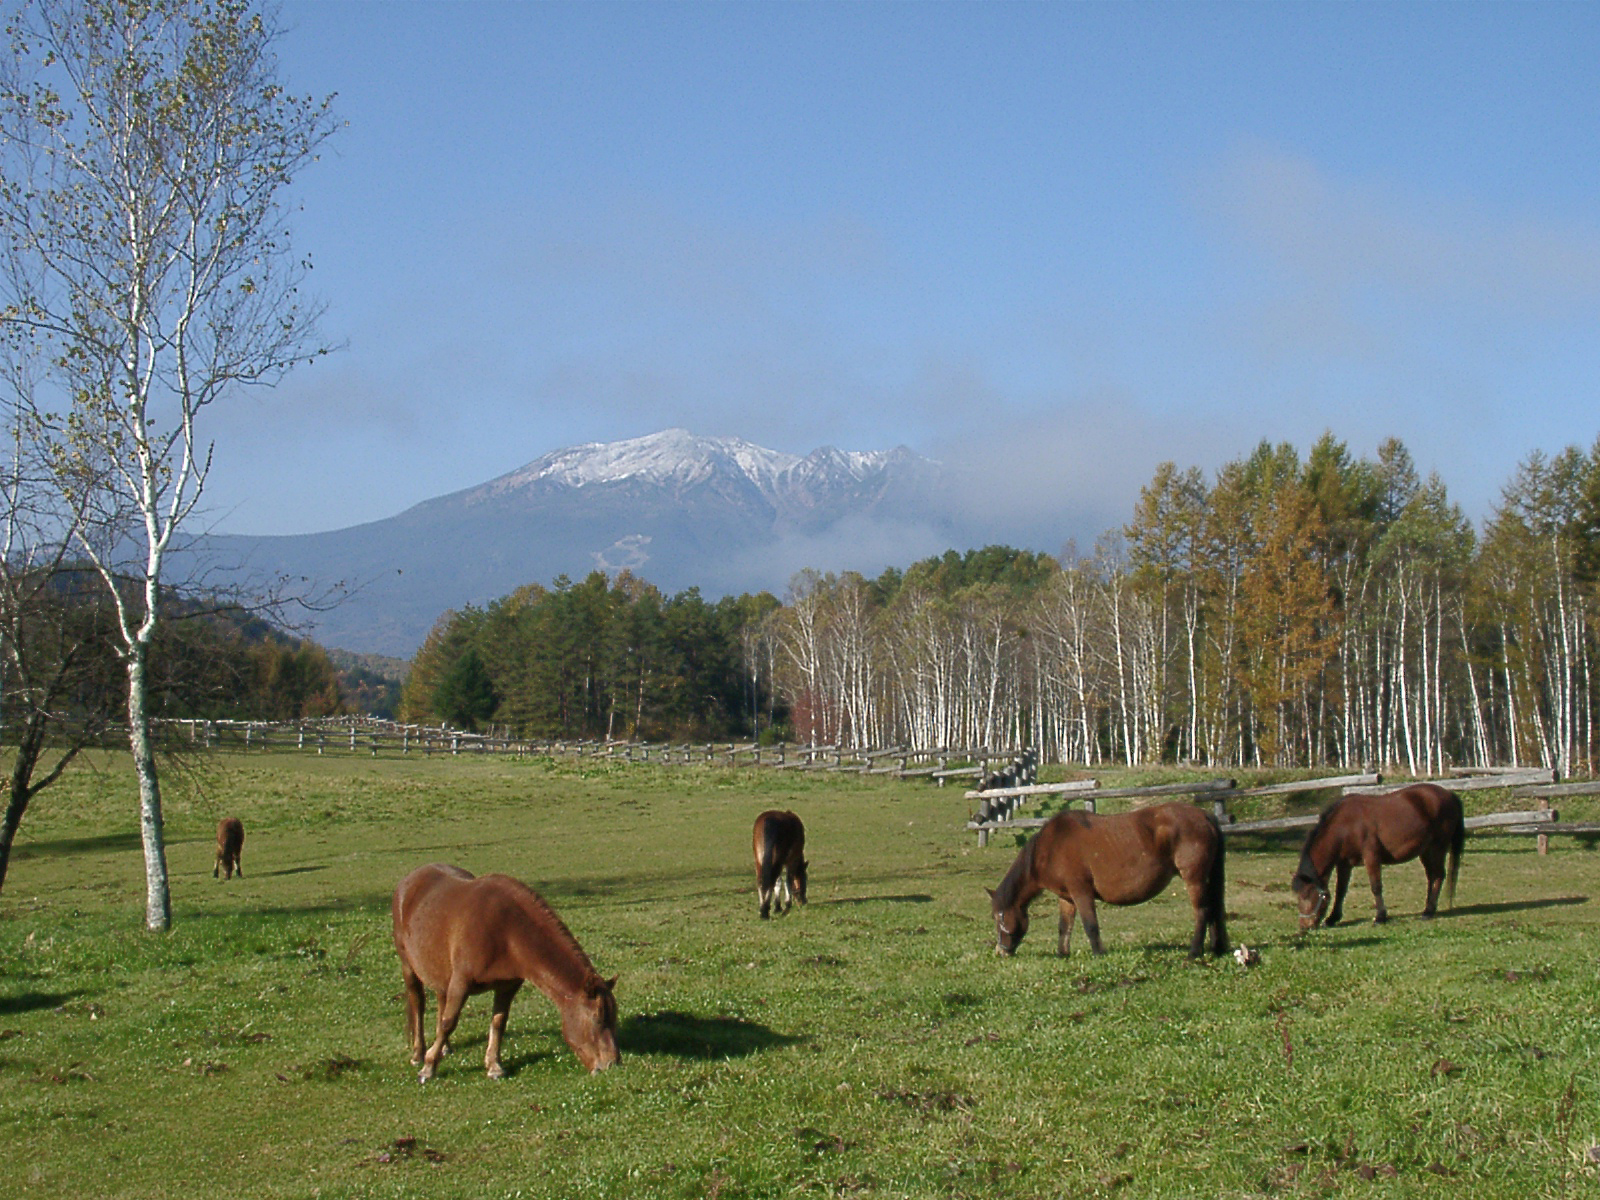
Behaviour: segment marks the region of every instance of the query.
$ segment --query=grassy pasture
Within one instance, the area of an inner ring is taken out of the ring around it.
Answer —
[[[1055,957],[1053,904],[1036,905],[1034,932],[1015,960],[995,958],[985,896],[1016,851],[1007,837],[979,851],[958,789],[848,777],[700,768],[254,754],[212,758],[168,791],[176,925],[168,936],[142,932],[142,874],[129,776],[115,758],[81,771],[43,798],[24,826],[0,909],[0,1194],[22,1196],[572,1197],[1583,1196],[1600,1184],[1600,907],[1600,854],[1564,837],[1540,860],[1529,838],[1470,837],[1454,912],[1422,923],[1422,871],[1412,863],[1385,873],[1391,924],[1375,929],[1362,879],[1353,884],[1347,926],[1298,938],[1287,885],[1298,842],[1235,839],[1228,848],[1230,937],[1261,949],[1260,966],[1185,961],[1190,915],[1180,887],[1137,909],[1101,909],[1107,956]],[[622,1066],[589,1078],[560,1039],[554,1009],[531,987],[514,1004],[500,1084],[482,1074],[489,999],[473,999],[437,1079],[421,1088],[406,1057],[398,971],[388,936],[388,892],[408,868],[433,859],[515,874],[542,890],[605,974],[620,973]],[[810,907],[760,923],[749,860],[750,821],[764,807],[794,807],[806,819],[812,882]],[[244,879],[211,879],[214,823],[227,813],[245,820]],[[1505,807],[1503,796],[1470,793],[1469,812]]]

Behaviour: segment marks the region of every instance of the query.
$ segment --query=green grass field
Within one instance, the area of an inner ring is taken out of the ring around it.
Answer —
[[[1288,885],[1299,843],[1235,840],[1228,849],[1229,936],[1261,950],[1259,966],[1184,959],[1191,919],[1181,887],[1140,908],[1100,910],[1108,955],[1055,957],[1053,903],[1036,904],[1034,933],[1014,960],[995,957],[986,895],[1016,853],[1009,837],[978,850],[958,787],[747,770],[278,755],[216,757],[167,785],[175,928],[164,936],[142,931],[143,881],[130,776],[114,758],[46,793],[25,822],[0,906],[0,1191],[7,1196],[639,1197],[1576,1196],[1600,1192],[1600,852],[1564,837],[1541,859],[1529,838],[1470,837],[1453,913],[1420,922],[1424,878],[1415,863],[1385,873],[1392,923],[1376,929],[1362,880],[1352,886],[1348,926],[1298,937]],[[590,1078],[560,1039],[555,1009],[531,987],[514,1004],[500,1083],[482,1072],[489,998],[473,999],[437,1079],[420,1087],[406,1053],[398,966],[389,940],[388,893],[410,867],[436,859],[522,877],[546,895],[605,975],[619,973],[621,1067]],[[807,821],[812,903],[781,918],[759,922],[748,850],[751,820],[764,807],[793,807]],[[213,828],[229,813],[245,821],[244,879],[212,880]],[[1469,812],[1504,807],[1503,797],[1472,793]]]

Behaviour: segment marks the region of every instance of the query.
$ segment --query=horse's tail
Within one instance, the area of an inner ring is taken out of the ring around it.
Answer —
[[[1448,906],[1453,907],[1457,877],[1465,843],[1464,810],[1458,795],[1450,793],[1453,804],[1454,826],[1451,835],[1451,842],[1446,883],[1446,898]]]
[[[757,870],[759,887],[764,893],[774,888],[783,867],[783,860],[779,853],[777,823],[769,819],[763,824],[761,846]]]
[[[1206,902],[1213,924],[1212,952],[1217,955],[1225,954],[1229,949],[1225,926],[1225,853],[1226,841],[1216,818],[1207,814],[1215,836],[1215,848],[1205,886]]]

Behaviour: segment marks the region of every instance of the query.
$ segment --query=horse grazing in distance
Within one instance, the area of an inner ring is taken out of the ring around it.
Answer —
[[[761,919],[767,919],[776,898],[780,915],[796,902],[805,906],[808,864],[804,857],[805,830],[801,819],[791,811],[768,810],[757,816],[753,830],[753,847]]]
[[[1452,903],[1465,836],[1462,802],[1455,793],[1433,784],[1417,784],[1383,795],[1352,794],[1335,801],[1323,813],[1307,839],[1291,885],[1297,897],[1301,931],[1339,923],[1353,865],[1365,865],[1375,903],[1375,924],[1388,920],[1381,884],[1381,866],[1421,858],[1428,881],[1423,918],[1434,917],[1441,888],[1448,880],[1448,899]],[[1329,911],[1328,875],[1336,871],[1336,888]]]
[[[407,1002],[407,1033],[423,1084],[433,1076],[469,995],[492,989],[495,993],[484,1065],[490,1078],[501,1079],[500,1048],[511,1002],[524,981],[531,981],[549,997],[560,1012],[563,1038],[591,1074],[615,1065],[620,1058],[616,1040],[617,1008],[613,993],[616,978],[602,980],[572,934],[538,894],[512,877],[496,874],[477,877],[459,867],[435,863],[412,870],[397,886],[392,900],[393,940],[402,966]],[[424,988],[434,990],[439,1006],[435,1041],[428,1047],[422,1034],[426,1001]]]
[[[241,855],[244,836],[244,829],[241,821],[234,817],[227,817],[219,823],[217,831],[217,847],[213,875],[229,881],[236,872],[242,877]]]
[[[1169,803],[1120,814],[1100,815],[1077,811],[1062,812],[1045,824],[1024,846],[998,888],[989,890],[999,953],[1013,955],[1029,929],[1028,905],[1043,890],[1054,892],[1060,899],[1058,954],[1068,955],[1074,918],[1080,915],[1093,953],[1103,954],[1095,901],[1121,906],[1142,903],[1159,894],[1176,875],[1184,878],[1196,919],[1189,957],[1201,956],[1208,927],[1211,931],[1211,953],[1219,955],[1228,952],[1224,903],[1224,842],[1216,820],[1191,804]]]

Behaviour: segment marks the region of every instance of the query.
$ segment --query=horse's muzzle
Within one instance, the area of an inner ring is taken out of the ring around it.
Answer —
[[[1310,914],[1300,914],[1299,923],[1301,932],[1306,932],[1319,927],[1322,923],[1330,903],[1330,894],[1324,889],[1319,889],[1316,909]]]

